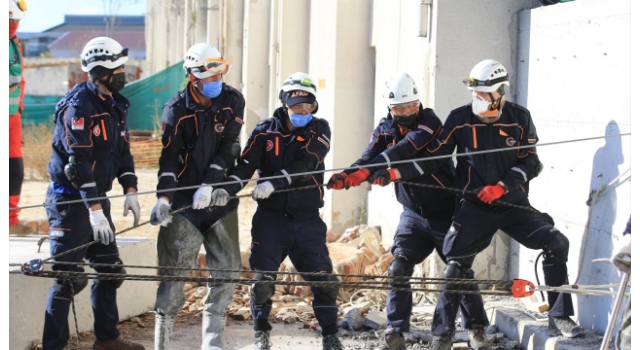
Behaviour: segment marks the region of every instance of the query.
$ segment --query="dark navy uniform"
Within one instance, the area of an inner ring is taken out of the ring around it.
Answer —
[[[411,276],[415,265],[420,263],[435,250],[443,260],[442,247],[445,235],[449,228],[454,211],[455,194],[449,191],[394,182],[395,193],[398,200],[404,207],[394,238],[391,251],[395,259],[390,266],[389,276]],[[431,109],[420,107],[420,112],[414,125],[406,128],[397,125],[389,113],[373,132],[371,141],[367,149],[354,165],[374,164],[382,160],[389,162],[430,156],[425,146],[434,139],[442,127],[440,120]],[[419,184],[452,188],[454,180],[454,168],[451,159],[426,162],[410,162],[384,165],[398,170],[403,181]],[[387,326],[401,332],[409,332],[412,306],[412,292],[389,290],[387,301]],[[481,297],[477,295],[464,295],[462,303],[463,327],[471,329],[473,325],[488,325]],[[396,284],[402,288],[409,288],[410,284]],[[423,168],[430,168],[426,172]]]
[[[456,183],[463,192],[457,204],[452,226],[446,237],[443,249],[448,265],[445,275],[451,278],[473,278],[473,273],[468,273],[476,255],[488,247],[495,232],[500,229],[520,243],[530,249],[543,249],[545,258],[543,266],[547,285],[556,286],[568,283],[566,262],[568,256],[569,240],[554,227],[554,222],[549,215],[532,210],[509,207],[497,202],[500,201],[531,208],[528,199],[529,181],[537,176],[542,168],[534,147],[515,149],[524,146],[534,146],[539,140],[528,109],[507,101],[502,108],[500,118],[495,123],[484,123],[474,115],[470,103],[452,111],[437,139],[430,143],[427,149],[435,155],[469,152],[491,150],[500,151],[467,156],[457,156]],[[455,329],[451,316],[456,313],[460,302],[460,294],[441,293],[436,310],[432,331],[434,335],[452,335]],[[549,293],[550,316],[573,316],[573,305],[569,294]],[[501,181],[506,185],[508,192],[490,205],[478,200],[477,191],[487,185],[495,185]]]
[[[53,256],[93,241],[93,233],[89,218],[88,207],[99,202],[111,227],[115,231],[110,214],[110,203],[108,199],[93,199],[105,195],[112,187],[113,180],[117,177],[125,192],[129,188],[137,189],[137,179],[134,169],[134,162],[130,150],[127,118],[128,100],[117,92],[110,96],[102,94],[93,81],[74,86],[57,105],[53,120],[55,124],[51,154],[48,170],[50,177],[50,185],[47,191],[46,210],[50,227],[49,236],[51,243],[50,251]],[[87,279],[78,278],[66,282],[56,279],[48,294],[43,337],[43,349],[61,349],[67,344],[69,336],[68,315],[72,295],[70,283],[77,295],[86,285]],[[116,326],[119,320],[116,299],[116,290],[123,281],[110,281],[94,280],[91,289],[91,300],[94,313],[96,339],[109,340],[118,338],[120,333]],[[61,256],[55,261],[80,262],[86,259],[93,263],[122,264],[115,241],[107,245],[99,244]],[[74,160],[76,176],[73,185],[63,171],[71,156]],[[53,265],[52,269],[66,271],[84,271],[80,266]],[[94,267],[97,272],[118,273],[124,269],[113,267]],[[56,204],[62,201],[85,200],[69,204]]]
[[[174,96],[164,106],[162,121],[163,134],[162,139],[163,147],[159,162],[157,197],[164,196],[170,200],[172,210],[189,207],[173,216],[170,222],[160,227],[157,245],[159,266],[185,267],[185,269],[161,269],[159,274],[185,277],[204,244],[207,264],[210,269],[219,270],[237,269],[241,263],[237,236],[238,232],[225,229],[220,219],[237,208],[239,201],[233,198],[226,206],[210,206],[200,209],[192,209],[193,196],[198,188],[184,189],[180,188],[205,184],[211,185],[224,181],[227,171],[234,166],[239,151],[238,136],[243,124],[245,101],[241,93],[231,86],[224,84],[220,95],[210,100],[211,104],[207,107],[190,81],[185,89]],[[234,284],[209,284],[203,312],[203,347],[208,346],[215,348],[220,347],[220,335],[225,324],[226,308],[231,301]],[[186,298],[183,289],[185,281],[162,281],[158,288],[155,308],[157,318],[172,320],[181,309]],[[212,278],[238,278],[238,273],[211,271]]]
[[[258,200],[258,208],[253,218],[251,254],[249,260],[251,270],[277,271],[282,261],[288,256],[298,272],[323,272],[331,273],[333,269],[326,243],[327,226],[319,216],[319,208],[323,207],[324,159],[330,149],[331,129],[326,121],[315,117],[305,126],[289,131],[286,122],[288,118],[284,107],[276,110],[272,117],[259,123],[250,136],[237,167],[229,177],[233,180],[249,180],[257,168],[260,177],[284,176],[278,179],[258,181],[270,181],[276,190],[314,185],[319,187],[287,192],[275,192],[265,199]],[[337,302],[338,286],[310,288],[314,295],[313,308],[324,336],[337,333]],[[268,319],[272,303],[270,299],[275,290],[275,286],[257,283],[252,290],[251,308],[254,319],[254,330],[266,331],[271,329]],[[231,184],[224,187],[232,196],[243,187],[238,184]],[[337,280],[336,276],[324,277],[314,277],[302,276],[307,280]],[[274,275],[258,275],[254,279],[276,279]],[[296,174],[316,170],[321,172],[310,175],[294,176]]]

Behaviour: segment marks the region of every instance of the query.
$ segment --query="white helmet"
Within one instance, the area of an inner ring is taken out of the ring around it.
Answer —
[[[9,19],[19,20],[23,19],[27,10],[27,6],[25,1],[23,0],[9,0]]]
[[[416,101],[419,100],[418,91],[414,81],[407,73],[399,72],[389,76],[385,82],[386,91],[384,96],[387,100],[388,106]]]
[[[280,92],[279,97],[282,103],[286,103],[285,102],[290,92],[295,91],[303,91],[313,95],[314,100],[317,92],[315,82],[311,76],[306,73],[301,72],[297,72],[292,74],[286,79],[281,88]]]
[[[219,51],[215,48],[205,43],[199,43],[190,47],[185,54],[184,58],[183,67],[187,76],[190,74],[199,79],[204,79],[219,74],[227,74],[231,66],[227,61],[223,59]]]
[[[82,71],[88,72],[98,65],[109,69],[114,69],[124,64],[128,59],[128,48],[124,48],[114,39],[107,37],[96,37],[88,42],[83,49],[81,56]]]
[[[485,59],[474,66],[471,71],[469,77],[462,82],[471,90],[482,92],[494,92],[504,85],[509,86],[508,73],[505,67],[497,61],[490,59]]]

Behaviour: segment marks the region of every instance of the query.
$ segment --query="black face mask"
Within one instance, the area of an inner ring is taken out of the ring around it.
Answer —
[[[404,127],[408,127],[413,126],[417,118],[418,114],[414,114],[410,116],[394,117],[393,116],[394,123],[400,126]]]
[[[120,91],[125,85],[126,83],[126,77],[124,72],[120,73],[112,74],[111,77],[110,82],[101,81],[102,84],[112,93]]]

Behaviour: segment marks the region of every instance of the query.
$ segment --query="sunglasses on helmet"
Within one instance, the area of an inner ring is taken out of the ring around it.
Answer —
[[[230,69],[230,64],[225,60],[221,58],[208,58],[202,61],[196,62],[197,66],[190,68],[190,72],[199,72],[203,73],[206,72],[210,72],[215,75],[220,74],[225,74]]]
[[[127,57],[128,55],[128,48],[123,48],[123,50],[118,54],[107,55],[107,54],[93,56],[86,60],[83,59],[81,63],[84,67],[91,63],[99,61],[109,61],[114,62],[123,57]]]
[[[485,80],[477,80],[472,77],[469,77],[463,80],[463,83],[468,87],[475,87],[482,86],[489,87],[501,82],[508,81],[508,74],[507,76],[501,77],[495,79]]]
[[[316,86],[312,83],[310,79],[306,78],[305,78],[301,80],[290,80],[286,81],[283,85],[301,85],[306,87],[310,87],[316,90]]]

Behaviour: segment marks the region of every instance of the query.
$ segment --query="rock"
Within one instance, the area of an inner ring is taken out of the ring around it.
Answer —
[[[375,330],[386,328],[387,324],[386,315],[384,312],[373,311],[369,311],[366,316],[364,320],[364,326],[369,328]]]
[[[241,307],[230,317],[234,320],[240,321],[244,321],[250,319],[251,317],[251,312],[250,308],[246,307]]]
[[[451,350],[469,350],[468,343],[464,342],[459,342],[452,344]]]
[[[286,324],[292,324],[297,322],[297,317],[294,315],[290,314],[285,317],[283,321]]]
[[[487,335],[494,334],[498,332],[498,329],[496,325],[491,325],[486,328],[485,332]]]
[[[362,311],[358,308],[354,307],[348,310],[347,310],[345,314],[345,318],[347,322],[348,328],[353,331],[357,331],[363,328],[364,324],[364,319],[362,316]]]
[[[140,318],[139,318],[135,316],[134,316],[130,318],[129,319],[128,321],[135,323],[139,323],[141,322]]]
[[[183,291],[186,292],[187,292],[193,289],[194,288],[193,284],[189,283],[185,283],[184,288],[183,286]]]
[[[520,349],[520,344],[517,342],[519,341],[508,341],[505,346],[505,349],[511,350],[515,350]]]
[[[433,337],[430,331],[413,331],[412,333],[411,331],[411,336],[415,339],[419,341],[421,341],[425,343],[430,343],[433,341]]]
[[[194,292],[196,298],[202,298],[206,296],[208,291],[208,288],[203,286],[196,288],[195,294]]]

